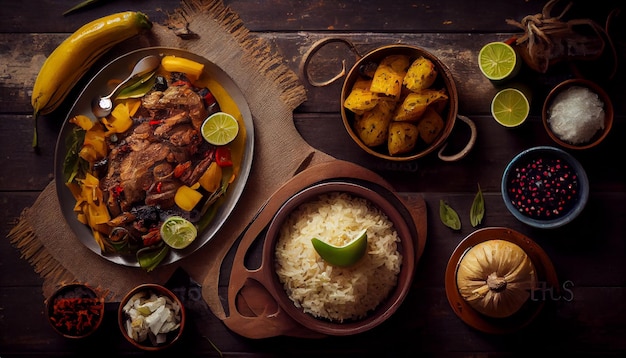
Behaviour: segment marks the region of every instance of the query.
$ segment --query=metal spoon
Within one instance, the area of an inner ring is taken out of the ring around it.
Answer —
[[[157,56],[152,55],[143,58],[139,60],[128,77],[117,85],[109,95],[103,96],[96,98],[92,101],[92,111],[98,118],[105,117],[110,114],[113,108],[113,103],[112,99],[117,95],[119,91],[133,79],[137,78],[157,69],[161,62],[161,58]]]

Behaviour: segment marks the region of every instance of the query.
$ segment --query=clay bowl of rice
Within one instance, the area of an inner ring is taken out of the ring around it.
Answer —
[[[550,92],[544,103],[542,114],[543,122],[547,132],[554,142],[565,148],[579,150],[591,148],[596,146],[603,141],[610,131],[612,126],[614,113],[612,103],[606,92],[595,83],[584,79],[570,79],[559,84]]]
[[[302,190],[283,204],[268,227],[262,260],[272,265],[270,284],[268,288],[282,309],[294,320],[309,329],[323,334],[339,336],[357,334],[374,328],[389,318],[401,304],[410,289],[415,267],[415,248],[413,233],[400,209],[378,191],[350,182],[323,182]],[[316,237],[337,246],[344,245],[365,228],[367,233],[367,248],[364,255],[354,264],[347,267],[333,266],[320,257],[312,244],[312,238]]]

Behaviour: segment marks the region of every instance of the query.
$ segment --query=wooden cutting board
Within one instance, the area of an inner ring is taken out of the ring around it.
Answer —
[[[323,334],[307,329],[292,319],[280,306],[260,281],[252,278],[261,265],[268,265],[261,260],[263,243],[268,225],[284,202],[301,190],[317,183],[334,180],[357,182],[362,185],[374,187],[404,207],[402,211],[413,234],[416,264],[423,253],[427,235],[426,205],[422,195],[416,194],[406,197],[399,196],[387,182],[377,174],[353,163],[338,160],[323,163],[310,167],[295,176],[278,189],[258,212],[256,217],[243,232],[221,263],[220,282],[219,287],[223,287],[222,282],[227,283],[227,293],[219,292],[220,300],[225,303],[226,316],[223,320],[224,324],[236,333],[249,338],[266,338],[280,335],[310,338],[324,337]]]

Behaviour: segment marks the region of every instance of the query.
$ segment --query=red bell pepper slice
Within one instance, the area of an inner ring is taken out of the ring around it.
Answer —
[[[216,159],[215,157],[217,164],[221,167],[228,167],[233,165],[231,156],[231,152],[229,147],[218,147],[216,150]]]

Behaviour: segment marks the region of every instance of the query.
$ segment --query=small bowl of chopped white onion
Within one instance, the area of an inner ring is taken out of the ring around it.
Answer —
[[[598,85],[591,81],[583,79],[569,79],[557,85],[548,95],[544,103],[542,113],[543,122],[549,136],[559,145],[565,148],[579,150],[591,148],[603,141],[610,131],[612,126],[614,113],[611,100],[607,93]]]
[[[157,284],[142,284],[129,291],[121,301],[118,311],[118,323],[123,336],[134,346],[146,351],[156,351],[168,348],[181,338],[186,319],[185,309],[179,298],[171,291],[165,287]]]

